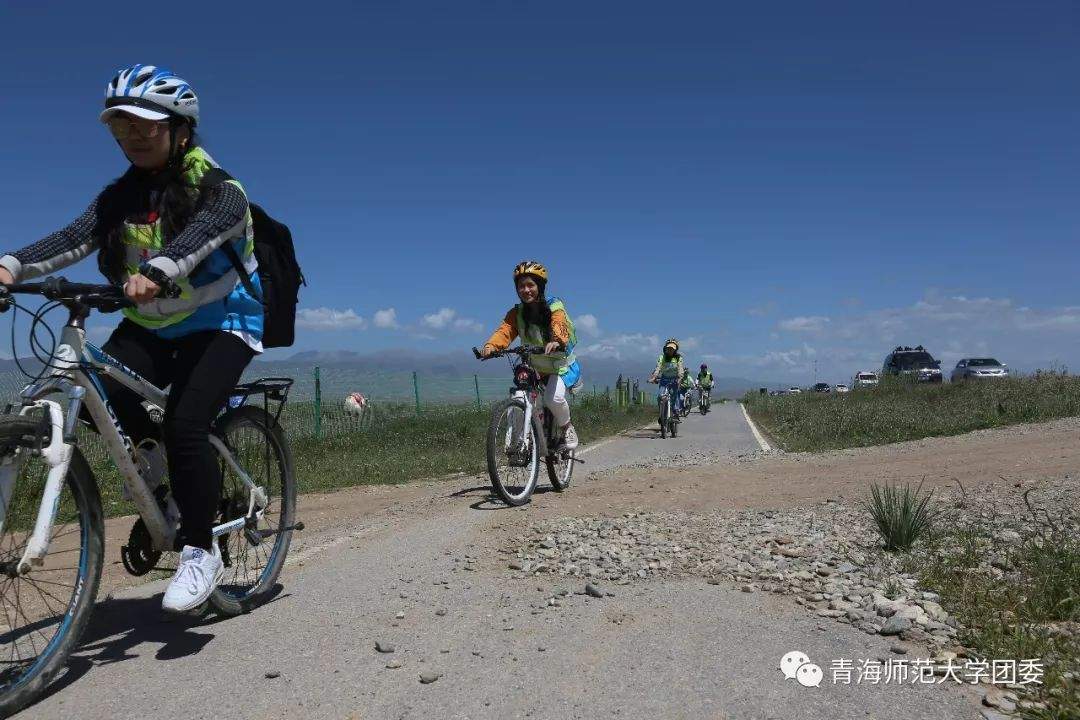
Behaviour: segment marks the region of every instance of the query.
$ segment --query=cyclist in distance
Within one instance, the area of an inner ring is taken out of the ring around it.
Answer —
[[[714,383],[713,376],[707,365],[703,363],[700,367],[697,379],[698,386],[703,390],[711,391]]]
[[[249,362],[262,350],[263,308],[246,290],[223,247],[230,243],[242,261],[252,288],[261,288],[253,251],[253,227],[246,194],[235,180],[203,185],[203,176],[218,166],[201,146],[195,130],[199,122],[199,101],[191,85],[170,71],[153,65],[135,65],[119,72],[107,85],[101,118],[130,165],[115,181],[105,187],[73,223],[28,246],[0,257],[0,285],[41,277],[75,263],[96,251],[99,270],[134,303],[102,349],[158,387],[171,387],[160,433],[135,394],[109,378],[102,379],[114,410],[135,443],[143,466],[164,470],[159,439],[164,441],[173,496],[182,514],[177,546],[182,545],[179,566],[162,599],[165,611],[186,612],[203,604],[224,574],[220,551],[211,536],[223,479],[208,437],[211,425]],[[160,290],[178,288],[179,298],[158,297]]]
[[[662,388],[667,387],[672,395],[672,411],[676,417],[681,410],[680,380],[685,371],[682,357],[679,353],[679,344],[676,338],[671,338],[664,345],[655,369],[650,378],[650,382],[659,382]]]
[[[573,388],[580,380],[580,367],[573,353],[572,326],[562,301],[557,298],[548,298],[545,293],[549,271],[537,261],[523,261],[514,268],[513,277],[520,302],[507,312],[502,322],[483,347],[482,354],[486,358],[494,352],[507,349],[517,337],[524,345],[543,346],[546,354],[529,356],[528,363],[545,378],[544,404],[562,431],[565,449],[572,450],[578,448],[579,440],[571,421],[569,404],[566,397],[567,388]]]
[[[685,399],[689,402],[692,398],[691,393],[696,386],[696,383],[688,368],[684,367],[682,376],[680,382],[680,389]]]

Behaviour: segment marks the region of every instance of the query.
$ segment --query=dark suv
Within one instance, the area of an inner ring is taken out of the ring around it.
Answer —
[[[940,383],[943,379],[940,367],[940,362],[934,359],[931,354],[920,345],[915,348],[898,346],[887,356],[883,364],[882,375],[909,377],[918,382]]]

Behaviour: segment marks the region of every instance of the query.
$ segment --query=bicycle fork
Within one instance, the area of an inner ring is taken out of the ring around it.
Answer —
[[[514,397],[521,399],[525,405],[525,410],[523,416],[523,421],[520,432],[521,438],[511,438],[516,441],[513,446],[516,447],[519,442],[523,448],[527,449],[530,436],[533,442],[537,444],[538,458],[547,455],[547,443],[543,433],[534,432],[533,418],[539,407],[538,403],[534,403],[528,392],[518,390],[514,393]],[[516,433],[515,429],[511,426],[507,433]]]
[[[49,425],[49,442],[39,450],[49,468],[34,528],[27,540],[26,548],[22,556],[15,566],[14,571],[23,576],[33,568],[41,566],[49,544],[49,534],[58,512],[60,499],[73,451],[73,446],[65,441],[63,414],[59,404],[54,401],[40,400],[32,405],[25,406],[20,414],[24,415],[29,411],[39,407],[45,410]],[[6,455],[0,470],[0,533],[2,533],[7,520],[7,513],[19,471],[18,453]],[[27,452],[29,448],[20,448],[18,452]]]

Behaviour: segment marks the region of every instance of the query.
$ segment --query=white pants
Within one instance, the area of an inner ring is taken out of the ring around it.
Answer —
[[[566,387],[561,375],[550,375],[547,380],[544,396],[544,403],[559,428],[563,427],[570,422],[570,408],[566,396]]]

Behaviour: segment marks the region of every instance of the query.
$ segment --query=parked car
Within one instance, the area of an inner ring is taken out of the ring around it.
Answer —
[[[787,393],[788,394],[801,394],[802,390],[798,387],[793,386],[788,388]]]
[[[810,391],[817,393],[830,393],[832,390],[830,383],[820,382],[813,385]]]
[[[857,372],[854,377],[852,385],[853,389],[867,388],[876,387],[879,383],[879,377],[877,372],[865,370]]]
[[[951,374],[951,382],[960,382],[973,379],[981,379],[1004,378],[1009,376],[1009,371],[1005,365],[992,358],[966,358],[959,361]]]
[[[920,345],[915,348],[898,346],[886,357],[883,365],[882,374],[887,375],[909,377],[918,382],[940,383],[943,379],[939,361],[935,360],[932,355]]]
[[[837,384],[834,388],[834,392],[843,394],[850,392],[850,388],[844,384]]]

